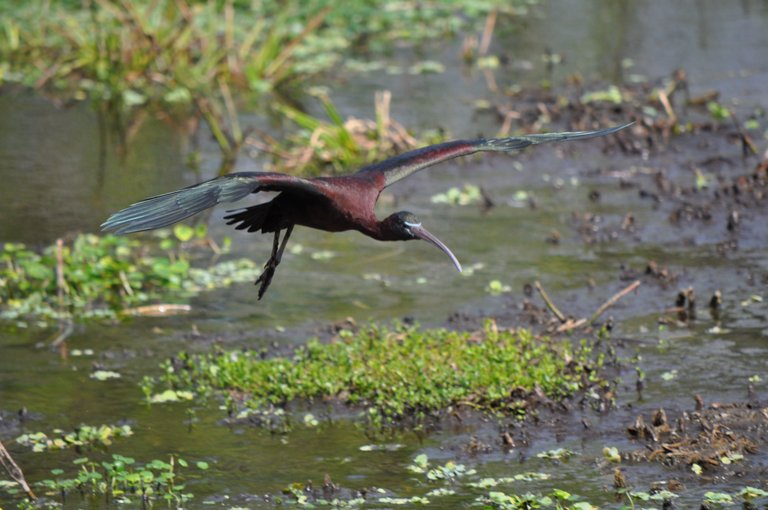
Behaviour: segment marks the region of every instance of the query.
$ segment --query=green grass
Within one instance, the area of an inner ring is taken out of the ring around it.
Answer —
[[[608,384],[597,374],[602,365],[602,356],[594,355],[585,342],[574,348],[570,342],[535,337],[529,330],[498,330],[490,321],[482,331],[472,333],[397,325],[392,328],[370,326],[356,333],[344,332],[333,342],[325,343],[315,340],[296,350],[292,356],[280,356],[264,359],[259,351],[231,351],[193,356],[182,354],[163,365],[163,376],[145,381],[145,392],[149,396],[169,390],[193,391],[199,394],[234,392],[247,395],[248,405],[256,409],[284,405],[295,400],[312,400],[330,398],[367,409],[369,416],[388,421],[422,417],[456,406],[467,406],[482,410],[518,414],[525,408],[525,399],[532,391],[541,391],[552,399],[561,399],[592,386]]]

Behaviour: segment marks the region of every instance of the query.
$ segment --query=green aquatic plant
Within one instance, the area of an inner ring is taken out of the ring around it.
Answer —
[[[547,480],[551,478],[551,475],[545,473],[535,472],[526,472],[524,473],[519,473],[513,476],[509,477],[494,478],[490,477],[483,478],[475,482],[471,482],[467,485],[474,488],[487,489],[500,485],[523,481],[527,482],[534,481]]]
[[[734,503],[733,498],[730,494],[722,492],[711,491],[707,491],[704,495],[704,503],[709,504],[730,506]]]
[[[110,425],[92,426],[83,424],[79,426],[72,432],[66,432],[61,429],[53,429],[51,436],[43,432],[30,433],[24,434],[16,438],[16,442],[22,445],[30,447],[36,452],[41,452],[49,450],[60,450],[74,447],[79,448],[96,445],[109,446],[115,439],[134,435],[130,425]]]
[[[538,453],[536,456],[538,458],[561,461],[566,460],[577,454],[573,451],[565,448],[558,448]]]
[[[460,332],[400,325],[390,328],[373,325],[354,333],[345,330],[331,344],[313,340],[290,355],[264,358],[262,351],[238,350],[199,355],[180,354],[162,365],[163,376],[145,380],[143,386],[150,399],[170,389],[191,391],[199,395],[221,394],[233,392],[243,396],[249,407],[259,408],[284,405],[296,399],[306,400],[332,398],[367,409],[365,415],[375,423],[412,418],[418,419],[454,406],[464,406],[491,412],[516,414],[525,408],[525,397],[535,390],[553,399],[561,399],[592,386],[603,386],[608,384],[599,374],[603,359],[584,344],[575,347],[569,342],[536,337],[528,330],[499,330],[490,322],[479,332]]]
[[[708,111],[714,120],[723,121],[728,120],[731,116],[731,112],[727,107],[720,103],[716,101],[709,101],[706,105]]]
[[[424,474],[429,481],[450,480],[454,480],[466,476],[470,476],[476,474],[476,470],[468,468],[463,464],[457,463],[453,461],[449,461],[443,465],[439,465],[430,468],[430,463],[426,454],[418,454],[415,458],[412,464],[408,465],[407,469],[411,472],[419,474]]]
[[[52,477],[41,481],[36,484],[42,496],[53,498],[60,498],[60,502],[53,500],[44,500],[45,508],[63,504],[76,493],[83,497],[103,496],[109,501],[125,504],[139,504],[145,506],[154,502],[162,502],[173,508],[181,508],[194,496],[185,489],[179,470],[188,468],[189,464],[183,458],[171,456],[168,461],[156,459],[143,464],[130,457],[117,454],[113,454],[109,460],[98,461],[83,457],[73,461],[76,471],[67,478],[64,469],[51,469]],[[198,461],[195,466],[200,470],[208,470],[208,463]]]
[[[746,486],[737,494],[746,501],[751,501],[757,498],[768,498],[768,491],[750,486]]]
[[[504,284],[498,280],[492,280],[486,287],[485,291],[492,295],[497,296],[502,294],[511,292],[511,286]]]
[[[462,188],[454,187],[451,188],[445,192],[436,194],[431,197],[430,202],[438,204],[462,205],[467,205],[480,202],[482,199],[482,193],[479,187],[473,184],[465,184]]]
[[[202,240],[208,234],[205,228],[192,229],[182,226],[173,231],[161,232],[159,243],[146,243],[134,238],[85,234],[79,235],[70,241],[60,240],[38,252],[18,243],[4,243],[0,249],[0,318],[19,319],[28,316],[43,318],[82,318],[115,317],[119,312],[160,300],[179,301],[206,290],[226,286],[233,282],[253,280],[259,271],[253,262],[245,259],[221,262],[206,268],[193,267],[189,251],[183,247],[182,241]]]
[[[511,493],[511,494],[500,491],[491,491],[486,495],[477,498],[476,502],[483,505],[488,509],[513,510],[529,510],[543,508],[554,508],[560,510],[596,510],[597,507],[585,501],[579,501],[578,497],[559,489],[554,489],[550,494],[544,495],[530,493],[520,494]]]

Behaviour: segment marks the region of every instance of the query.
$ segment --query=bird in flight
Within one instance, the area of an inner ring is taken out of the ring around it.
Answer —
[[[258,299],[262,298],[270,284],[294,227],[298,225],[330,232],[354,230],[379,241],[403,241],[420,239],[435,245],[449,257],[457,269],[461,271],[460,263],[448,247],[426,229],[415,215],[406,211],[396,212],[381,220],[375,216],[375,205],[382,190],[415,172],[447,160],[480,152],[512,152],[543,143],[593,138],[613,134],[627,127],[632,123],[600,130],[552,133],[513,137],[450,141],[417,149],[365,167],[350,175],[307,179],[275,172],[238,172],[219,177],[178,190],[142,200],[112,215],[101,226],[103,231],[123,234],[151,230],[168,226],[219,204],[235,202],[253,193],[264,191],[279,192],[271,201],[229,212],[224,218],[237,229],[252,232],[273,233],[272,252],[255,284],[259,285]]]

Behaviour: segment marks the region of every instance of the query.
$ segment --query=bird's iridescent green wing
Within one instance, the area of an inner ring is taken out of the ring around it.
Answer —
[[[313,181],[278,173],[260,172],[239,172],[216,178],[178,190],[142,200],[110,216],[101,226],[101,230],[121,234],[150,230],[165,227],[219,204],[234,202],[259,191],[285,191],[325,196],[322,189]]]
[[[520,150],[530,146],[551,142],[593,138],[608,135],[619,131],[631,125],[632,123],[622,125],[600,130],[552,133],[500,138],[451,141],[414,150],[366,167],[360,170],[357,174],[368,174],[374,178],[378,175],[383,176],[382,187],[388,186],[420,170],[447,160],[483,151],[508,152]]]

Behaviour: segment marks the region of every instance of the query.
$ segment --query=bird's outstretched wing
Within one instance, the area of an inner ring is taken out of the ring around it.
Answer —
[[[259,172],[239,172],[216,178],[175,191],[142,200],[112,215],[101,226],[102,230],[122,234],[155,229],[167,226],[221,203],[233,202],[260,191],[286,191],[325,196],[316,182],[279,173]]]
[[[358,174],[369,174],[373,176],[379,174],[384,176],[383,187],[388,186],[418,171],[446,160],[483,151],[510,152],[520,150],[529,146],[551,142],[591,138],[603,136],[617,132],[631,125],[632,123],[594,131],[565,132],[542,134],[536,134],[516,137],[453,141],[417,149],[360,169]]]

